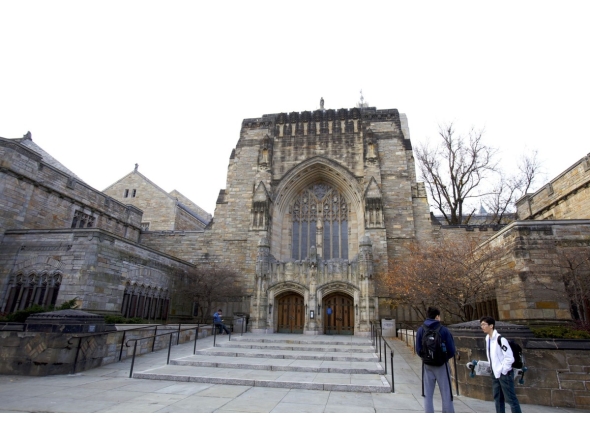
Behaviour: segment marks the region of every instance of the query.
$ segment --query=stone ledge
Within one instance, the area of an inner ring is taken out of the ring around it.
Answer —
[[[526,349],[560,350],[590,350],[590,340],[580,339],[528,339],[525,344]]]

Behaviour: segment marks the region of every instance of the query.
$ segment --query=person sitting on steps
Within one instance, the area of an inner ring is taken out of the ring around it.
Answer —
[[[213,316],[214,322],[214,324],[218,329],[219,334],[222,334],[224,329],[226,334],[230,334],[229,330],[222,321],[222,311],[223,310],[219,309],[218,310]]]

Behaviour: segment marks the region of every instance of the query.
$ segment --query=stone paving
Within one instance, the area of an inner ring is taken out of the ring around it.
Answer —
[[[0,375],[0,412],[181,412],[185,413],[208,412],[335,413],[341,412],[354,413],[418,413],[423,411],[421,392],[421,362],[401,340],[389,339],[394,349],[395,393],[366,393],[278,387],[264,387],[248,385],[235,385],[129,378],[130,359],[73,375],[30,377]],[[136,358],[134,372],[152,372],[166,365],[167,349]],[[482,401],[461,396],[455,396],[455,408],[458,413],[495,412],[493,402]],[[201,359],[210,355],[193,355],[193,342],[172,347],[171,359],[188,361]],[[588,412],[581,410],[523,404],[522,409],[527,413]],[[197,351],[203,351],[212,347],[213,337],[198,340]],[[226,336],[216,338],[220,351],[230,345]],[[440,396],[435,391],[435,411],[441,411]],[[268,339],[278,340],[278,335],[267,335]],[[243,338],[255,336],[246,333]],[[386,375],[389,384],[392,378]],[[179,368],[184,366],[172,365]]]

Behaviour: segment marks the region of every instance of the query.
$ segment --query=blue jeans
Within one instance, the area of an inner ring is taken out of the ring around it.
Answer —
[[[226,334],[230,334],[230,333],[229,329],[224,325],[226,324],[221,323],[217,323],[214,325],[216,325],[218,329],[218,333],[221,334],[225,329]]]
[[[512,413],[522,413],[519,402],[515,394],[514,377],[513,370],[511,370],[505,375],[501,375],[500,378],[496,378],[492,372],[492,387],[496,410],[497,413],[505,413],[505,400],[511,407]]]

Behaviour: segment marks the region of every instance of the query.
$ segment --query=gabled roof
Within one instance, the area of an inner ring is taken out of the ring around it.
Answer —
[[[67,168],[60,162],[48,153],[45,151],[32,140],[30,132],[21,138],[11,139],[6,139],[19,144],[27,148],[42,157],[43,162],[60,171],[66,175],[75,178],[80,181],[85,182],[77,176],[77,175]]]

